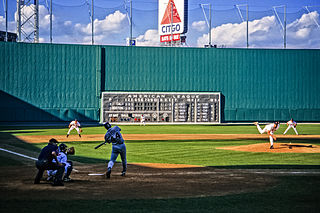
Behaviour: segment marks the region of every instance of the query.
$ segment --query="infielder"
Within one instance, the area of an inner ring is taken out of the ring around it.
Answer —
[[[73,155],[74,153],[74,148],[72,147],[71,146],[68,150],[66,145],[63,143],[58,146],[59,152],[58,156],[57,157],[58,162],[59,162],[64,165],[64,169],[65,173],[63,180],[64,182],[68,182],[72,181],[70,177],[70,175],[73,169],[73,163],[72,161],[68,161],[67,156],[68,154]],[[47,171],[48,177],[47,181],[53,180],[57,172],[57,170],[49,170]],[[53,160],[53,164],[54,163],[57,161]]]
[[[270,142],[270,149],[274,149],[273,144],[274,139],[276,142],[276,137],[274,136],[274,132],[279,128],[280,124],[279,122],[275,122],[271,124],[266,125],[263,130],[262,128],[261,130],[261,128],[258,122],[254,122],[254,123],[257,127],[257,128],[261,135],[262,134],[266,132],[269,136]]]
[[[81,137],[81,133],[82,131],[80,127],[81,126],[79,120],[78,122],[76,118],[74,121],[70,122],[69,127],[68,125],[69,129],[67,135],[68,138],[70,133],[73,129],[77,129],[76,130],[78,133],[79,137]]]
[[[123,168],[121,176],[125,176],[127,168],[126,152],[126,148],[123,137],[122,136],[120,132],[122,130],[117,126],[111,127],[111,123],[107,122],[103,126],[107,129],[107,133],[106,133],[104,138],[106,143],[112,143],[112,151],[111,155],[110,160],[108,163],[106,178],[109,179],[110,177],[111,171],[114,164],[119,154],[120,154]]]
[[[284,132],[283,134],[286,134],[289,129],[292,128],[293,128],[294,132],[295,130],[296,135],[298,135],[298,133],[296,129],[297,123],[291,118],[292,119],[288,121],[287,124],[288,127],[287,128]]]

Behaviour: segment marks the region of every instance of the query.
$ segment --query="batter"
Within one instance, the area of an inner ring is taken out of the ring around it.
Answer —
[[[109,179],[110,177],[111,171],[114,164],[119,154],[120,154],[123,168],[121,176],[125,176],[127,168],[126,152],[126,148],[123,137],[122,136],[120,132],[122,130],[117,126],[111,127],[111,123],[106,122],[103,126],[107,129],[107,133],[105,135],[105,142],[110,143],[112,143],[112,151],[111,155],[110,160],[108,163],[106,178]]]

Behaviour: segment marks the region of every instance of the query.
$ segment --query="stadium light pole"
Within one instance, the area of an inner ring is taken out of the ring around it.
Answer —
[[[171,48],[173,45],[173,31],[172,33],[173,29],[172,31],[173,27],[173,5],[172,1],[170,2],[171,6]]]
[[[94,0],[92,0],[92,2],[91,7],[92,5],[91,12],[91,17],[92,31],[92,46],[94,43]]]
[[[17,0],[17,11],[18,15],[17,26],[18,42],[21,42],[21,4],[20,0]]]
[[[212,45],[211,44],[211,18],[212,20],[211,16],[212,18],[211,9],[211,4],[200,4],[201,7],[204,15],[205,17],[205,19],[209,29],[209,47],[210,49]],[[206,13],[205,13],[203,5],[204,6],[207,5],[209,6],[209,22],[207,19]]]
[[[284,5],[284,49],[286,49],[286,5]]]
[[[284,49],[286,49],[286,5],[282,5],[280,6],[275,6],[273,7],[275,14],[278,19],[283,30],[283,35],[284,45]],[[282,23],[279,16],[278,15],[278,14],[276,10],[276,8],[278,8],[279,7],[284,7],[284,21],[283,25]]]
[[[5,5],[5,23],[6,33],[5,40],[7,43],[8,39],[8,0],[6,0]]]
[[[130,0],[130,43],[129,43],[131,47],[132,45],[132,0]]]
[[[309,12],[307,13],[311,13],[311,10],[310,12],[309,7],[320,7],[320,5],[318,6],[304,6],[304,8]],[[317,20],[312,16],[311,17],[315,23],[318,27],[319,29],[320,27],[320,26]]]
[[[239,6],[246,6],[246,30],[247,44],[247,48],[249,48],[249,33],[248,26],[249,28],[248,21],[248,4],[242,4],[240,5],[235,5],[238,10],[240,16],[242,21],[244,22],[244,19],[240,10]]]
[[[50,0],[50,42],[52,45],[52,0]]]
[[[246,17],[247,21],[246,19],[247,23],[247,48],[249,48],[249,37],[248,26],[249,28],[248,23],[248,3],[246,6]]]
[[[38,16],[39,12],[39,0],[34,0],[34,6],[35,4],[34,12],[35,16],[34,17],[35,21],[34,32],[34,43],[39,43],[39,14]]]
[[[209,46],[211,49],[211,4],[209,4]]]

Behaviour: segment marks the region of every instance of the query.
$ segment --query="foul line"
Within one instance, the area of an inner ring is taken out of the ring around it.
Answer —
[[[11,151],[6,149],[0,148],[0,151],[4,151],[15,155],[23,157],[29,159],[36,161],[39,159],[35,158],[34,158],[26,155]],[[73,168],[73,171],[78,172],[79,172],[79,171]]]
[[[1,151],[4,151],[12,154],[26,158],[33,160],[37,161],[36,160],[38,159],[25,155],[15,152],[11,151],[6,149],[0,148]]]

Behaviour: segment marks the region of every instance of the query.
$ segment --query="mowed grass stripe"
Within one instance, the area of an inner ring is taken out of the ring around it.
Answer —
[[[246,125],[149,125],[145,126],[133,125],[118,125],[122,130],[121,132],[124,134],[258,134],[257,128],[252,124]],[[10,127],[0,126],[0,132],[4,132],[12,134],[17,136],[26,135],[66,135],[68,128],[67,129],[68,122],[65,127],[14,127]],[[320,135],[320,124],[298,124],[297,129],[300,135],[306,134],[311,135]],[[106,129],[102,126],[87,126],[83,125],[82,127],[84,131],[83,134],[106,134]],[[279,129],[277,130],[276,134],[282,134],[287,127],[286,124],[281,124]],[[287,134],[289,135],[294,135],[295,134],[291,128]],[[70,134],[76,134],[75,130]],[[263,127],[264,125],[260,125]]]

